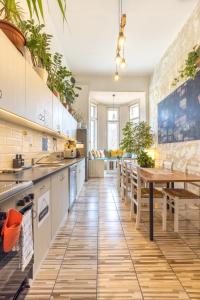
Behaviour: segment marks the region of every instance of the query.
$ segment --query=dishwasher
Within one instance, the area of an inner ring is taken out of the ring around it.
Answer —
[[[77,196],[77,164],[75,164],[69,167],[69,209],[70,211],[73,205],[76,200]]]

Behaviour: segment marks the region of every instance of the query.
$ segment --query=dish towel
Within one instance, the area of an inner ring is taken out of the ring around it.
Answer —
[[[32,217],[32,210],[30,209],[24,213],[23,218],[21,231],[20,240],[20,249],[21,254],[20,261],[21,269],[23,272],[31,260],[33,256],[34,251],[33,248],[33,236]]]

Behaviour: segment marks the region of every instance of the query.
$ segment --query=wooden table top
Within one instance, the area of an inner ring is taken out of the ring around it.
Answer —
[[[161,183],[176,182],[200,182],[200,176],[191,174],[187,174],[183,172],[179,171],[173,171],[165,169],[159,168],[140,168],[141,172],[140,174],[142,179],[147,182]]]

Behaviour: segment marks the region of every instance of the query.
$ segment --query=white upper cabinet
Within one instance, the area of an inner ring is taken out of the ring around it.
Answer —
[[[25,112],[25,59],[21,54],[8,39],[0,29],[0,107],[10,112],[17,114],[17,115],[24,116]]]
[[[76,121],[68,111],[67,109],[63,107],[62,120],[62,129],[63,133],[69,137],[70,138],[76,138],[77,123]]]
[[[30,64],[26,63],[26,117],[32,121],[49,128],[52,128],[52,105],[53,97],[52,93],[34,70]]]
[[[0,108],[4,109],[15,114],[23,117],[36,123],[58,132],[65,134],[71,138],[75,138],[76,136],[77,123],[70,113],[66,110],[57,97],[56,98],[32,67],[15,47],[8,39],[0,29]]]
[[[53,96],[53,130],[57,131],[58,132],[62,132],[62,118],[63,106],[59,99],[54,95]]]

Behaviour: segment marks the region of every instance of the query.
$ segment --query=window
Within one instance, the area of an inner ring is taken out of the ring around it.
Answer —
[[[90,109],[90,148],[91,150],[96,149],[97,149],[97,106],[95,104],[91,104]]]
[[[119,148],[119,110],[117,109],[111,109],[109,108],[107,112],[107,140],[108,150],[115,150]]]
[[[130,116],[130,121],[134,123],[139,123],[140,116],[139,103],[133,105],[132,106],[131,104],[129,112]]]

